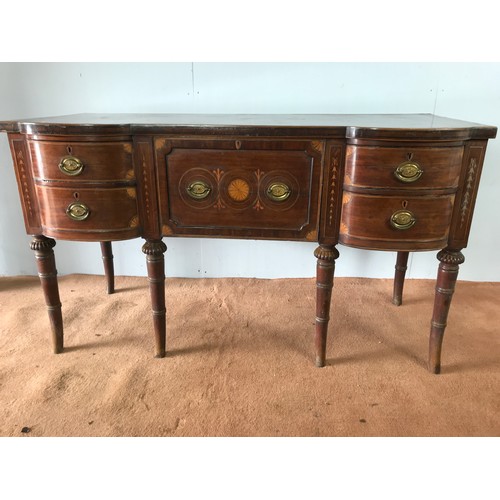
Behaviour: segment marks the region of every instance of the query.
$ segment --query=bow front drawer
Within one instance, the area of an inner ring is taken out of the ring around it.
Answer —
[[[454,146],[448,147],[390,147],[358,146],[348,145],[346,153],[345,185],[347,189],[361,187],[400,189],[433,189],[456,188],[458,185],[462,161],[463,148]]]
[[[75,189],[41,186],[37,185],[36,188],[44,234],[62,239],[70,239],[74,240],[83,239],[87,241],[100,241],[131,238],[139,235],[139,221],[137,207],[135,187],[94,189],[90,188],[73,188]]]
[[[454,195],[428,196],[423,195],[400,197],[402,196],[377,196],[349,193],[345,192],[343,196],[343,203],[340,230],[340,242],[346,245],[360,248],[401,250],[436,249],[442,248],[446,245],[453,209]]]
[[[132,142],[86,142],[29,140],[29,144],[33,163],[34,177],[38,180],[45,180],[91,182],[133,181],[135,178],[132,160]]]

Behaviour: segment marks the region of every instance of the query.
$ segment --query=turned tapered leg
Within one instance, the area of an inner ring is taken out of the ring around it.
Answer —
[[[100,242],[102,257],[107,284],[107,293],[110,294],[114,293],[114,270],[112,248],[112,242]]]
[[[316,305],[315,355],[315,363],[317,367],[323,367],[325,364],[326,350],[326,344],[331,300],[331,296],[333,285],[333,280],[335,265],[335,261],[339,256],[339,251],[333,246],[325,245],[321,245],[315,250],[314,254],[317,259],[317,279],[316,284],[317,288]]]
[[[51,327],[53,352],[57,354],[63,352],[63,325],[60,299],[58,290],[57,273],[53,248],[56,244],[55,240],[46,237],[42,235],[36,235],[31,242],[30,247],[35,253],[38,271],[48,311]]]
[[[141,249],[146,255],[148,278],[150,288],[155,337],[155,357],[160,358],[165,357],[166,349],[166,320],[165,297],[165,291],[164,284],[165,280],[164,267],[164,254],[168,247],[160,240],[147,240]]]
[[[459,266],[465,260],[463,255],[460,251],[444,249],[438,253],[437,257],[440,261],[437,278],[435,298],[429,343],[429,356],[428,367],[429,371],[436,374],[440,374],[441,360],[441,351],[444,333],[446,327],[448,314],[456,282],[458,276]]]
[[[407,268],[407,264],[408,260],[409,252],[397,252],[397,261],[395,267],[395,272],[393,294],[393,304],[400,306],[402,303],[402,298],[405,275]]]

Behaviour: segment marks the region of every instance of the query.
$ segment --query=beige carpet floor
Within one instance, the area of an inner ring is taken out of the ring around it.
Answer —
[[[47,316],[38,277],[0,278],[0,436],[490,436],[500,436],[500,283],[458,282],[444,343],[441,376],[426,372],[428,330],[432,311],[434,282],[430,280],[407,280],[402,307],[391,305],[392,280],[336,278],[327,351],[327,367],[320,369],[314,367],[312,342],[316,285],[313,279],[260,280],[256,279],[168,279],[166,283],[168,320],[166,359],[154,359],[149,296],[146,278],[116,277],[116,294],[107,296],[103,276],[74,275],[59,277],[65,327],[65,353],[56,356],[50,353]]]

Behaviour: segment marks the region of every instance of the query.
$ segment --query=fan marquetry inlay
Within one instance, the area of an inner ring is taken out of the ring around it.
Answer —
[[[244,180],[239,178],[231,181],[229,184],[227,189],[229,197],[235,201],[242,202],[240,201],[245,201],[248,197],[250,193],[250,185]]]

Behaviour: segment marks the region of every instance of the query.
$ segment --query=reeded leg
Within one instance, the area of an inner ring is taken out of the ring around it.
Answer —
[[[402,303],[402,298],[405,275],[407,268],[408,256],[409,258],[409,252],[397,252],[397,261],[395,267],[395,272],[393,294],[392,303],[399,307]]]
[[[48,311],[51,327],[53,352],[57,354],[63,352],[63,325],[60,299],[59,295],[57,279],[57,273],[53,248],[56,244],[55,240],[46,237],[42,235],[36,235],[31,242],[30,247],[35,253],[38,271]]]
[[[114,293],[114,270],[112,248],[112,242],[100,242],[102,257],[107,284],[107,293],[110,294]]]
[[[440,260],[437,279],[434,307],[429,342],[429,358],[428,367],[429,371],[436,374],[440,374],[441,360],[441,351],[444,332],[446,327],[448,314],[459,270],[459,265],[465,261],[463,254],[457,250],[443,249],[437,255],[438,260]]]
[[[160,240],[147,240],[141,249],[146,255],[148,278],[150,288],[155,337],[155,357],[160,358],[165,357],[166,349],[166,320],[165,297],[165,291],[164,284],[165,280],[164,267],[164,253],[168,247]]]
[[[326,344],[331,300],[331,296],[333,285],[333,280],[335,265],[335,261],[339,256],[339,252],[334,246],[326,245],[321,245],[315,250],[314,254],[317,259],[317,275],[316,320],[315,343],[315,363],[317,367],[322,367],[325,365],[326,350]]]

